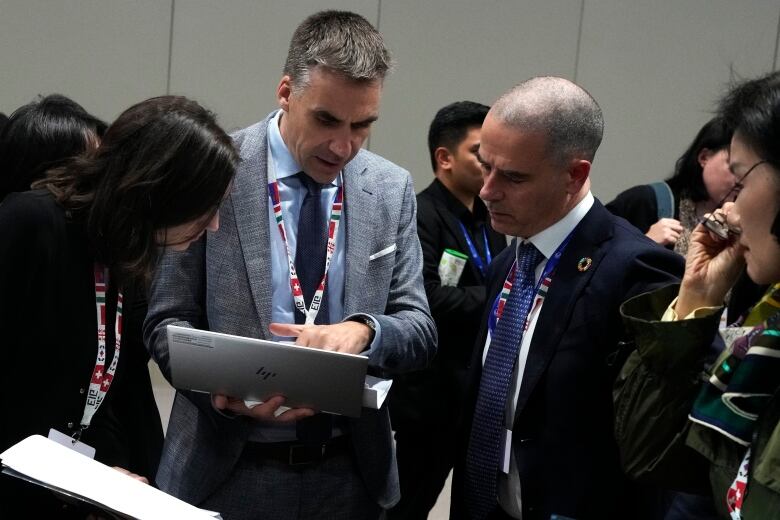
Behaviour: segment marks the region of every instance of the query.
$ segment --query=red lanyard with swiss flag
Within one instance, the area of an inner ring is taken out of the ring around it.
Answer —
[[[120,355],[122,324],[122,314],[123,296],[120,290],[118,294],[115,324],[115,347],[112,359],[107,369],[105,368],[106,356],[106,295],[109,276],[108,269],[96,262],[94,266],[95,296],[97,319],[97,331],[98,347],[96,360],[89,386],[84,410],[80,425],[82,431],[88,428],[94,415],[102,403],[110,387],[114,377]]]

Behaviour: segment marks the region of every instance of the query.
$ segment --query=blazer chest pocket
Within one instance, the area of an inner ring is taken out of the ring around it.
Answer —
[[[396,243],[394,243],[370,255],[369,256],[369,261],[370,263],[378,261],[384,259],[388,257],[392,259],[397,248]]]

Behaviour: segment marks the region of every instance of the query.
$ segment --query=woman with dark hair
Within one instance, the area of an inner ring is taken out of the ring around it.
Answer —
[[[151,478],[155,475],[162,442],[162,428],[151,390],[141,330],[145,312],[145,290],[162,248],[182,250],[208,230],[218,228],[218,208],[231,183],[238,159],[230,140],[207,110],[187,98],[167,96],[147,100],[128,109],[107,129],[99,147],[69,161],[34,185],[35,191],[10,194],[0,206],[0,338],[3,373],[0,386],[4,420],[0,422],[0,451],[32,434],[47,435],[51,429],[76,437],[96,449],[96,460]],[[30,517],[60,517],[63,513],[53,498],[4,475],[0,479],[0,515],[22,511]]]
[[[82,153],[91,146],[95,146],[106,129],[106,124],[90,114],[80,105],[67,97],[57,94],[53,94],[35,100],[15,110],[0,131],[0,202],[8,193],[29,190],[32,183],[42,178],[47,170],[59,166],[67,159]]]
[[[780,519],[780,74],[776,73],[738,85],[722,100],[720,112],[729,128],[735,128],[730,148],[730,168],[737,180],[738,199],[717,210],[692,232],[683,283],[630,299],[621,308],[628,331],[635,339],[636,349],[624,366],[615,388],[616,432],[624,468],[633,477],[687,490],[712,489],[715,506],[725,518]],[[771,284],[766,294],[737,324],[721,333],[728,347],[703,375],[700,367],[716,332],[719,312],[726,294],[745,267],[750,278],[758,284]]]
[[[728,168],[728,150],[731,134],[721,118],[717,117],[707,122],[700,130],[683,155],[677,160],[674,174],[664,182],[637,186],[622,192],[606,206],[613,214],[623,217],[657,243],[672,248],[685,257],[691,232],[703,215],[717,209],[733,186],[734,180]]]

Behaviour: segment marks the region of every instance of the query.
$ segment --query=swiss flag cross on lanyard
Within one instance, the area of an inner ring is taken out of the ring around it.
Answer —
[[[730,515],[733,520],[741,520],[741,511],[745,496],[748,479],[748,475],[750,460],[750,449],[748,449],[739,468],[737,476],[728,491],[726,500]]]
[[[84,410],[80,425],[82,431],[88,428],[94,415],[101,404],[112,383],[120,355],[122,326],[122,318],[123,296],[121,291],[118,292],[115,325],[115,347],[112,359],[107,370],[105,366],[106,358],[106,297],[109,274],[107,269],[99,263],[95,263],[94,268],[95,294],[97,321],[97,334],[98,346],[95,364],[91,377]]]

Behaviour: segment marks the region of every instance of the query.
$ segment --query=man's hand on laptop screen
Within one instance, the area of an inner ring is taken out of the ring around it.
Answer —
[[[368,346],[373,332],[369,326],[361,322],[355,321],[345,321],[336,324],[326,325],[311,325],[291,324],[271,323],[269,327],[270,332],[276,336],[296,338],[295,343],[297,345],[353,354],[361,354]]]
[[[220,410],[231,412],[238,415],[243,415],[258,420],[280,422],[293,422],[314,415],[315,411],[309,408],[288,408],[284,406],[285,398],[282,396],[275,396],[260,404],[250,407],[246,405],[244,400],[219,394],[212,394],[212,402],[215,407]]]

